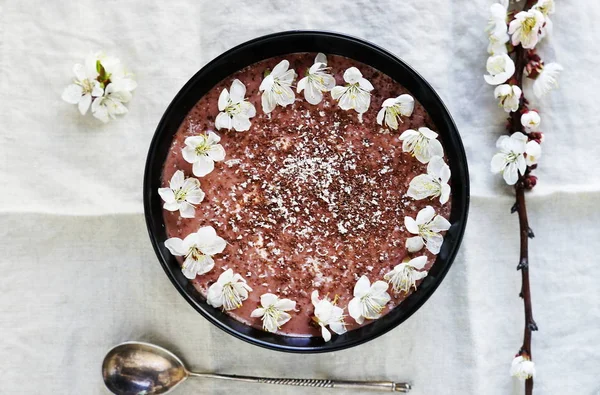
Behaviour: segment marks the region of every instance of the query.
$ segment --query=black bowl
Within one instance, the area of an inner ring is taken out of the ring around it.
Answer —
[[[335,351],[358,345],[382,335],[407,319],[429,298],[441,282],[449,269],[458,251],[466,224],[469,202],[469,183],[467,163],[463,146],[457,129],[448,111],[437,94],[423,78],[404,62],[385,50],[366,41],[337,33],[314,31],[288,31],[264,36],[244,43],[224,53],[209,63],[193,76],[174,98],[160,121],[150,146],[146,164],[144,180],[144,202],[146,222],[154,249],[167,275],[180,293],[199,313],[211,322],[228,333],[252,344],[280,351],[308,353]],[[268,333],[243,324],[210,306],[182,274],[178,263],[165,247],[166,234],[163,218],[162,201],[156,191],[160,187],[162,168],[174,135],[187,114],[200,98],[219,82],[233,73],[249,65],[268,58],[297,52],[319,52],[344,56],[367,64],[390,76],[409,90],[428,112],[440,134],[452,174],[452,203],[450,219],[452,225],[445,235],[443,246],[429,274],[412,295],[386,315],[368,325],[335,337],[327,343],[321,337],[301,338]]]

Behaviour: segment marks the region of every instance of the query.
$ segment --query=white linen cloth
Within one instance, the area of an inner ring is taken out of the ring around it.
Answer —
[[[490,0],[452,1],[389,0],[344,2],[315,0],[285,2],[273,0],[235,1],[99,1],[54,2],[35,0],[1,0],[0,5],[0,251],[0,365],[2,394],[106,394],[100,375],[101,357],[113,345],[126,340],[144,339],[170,348],[198,370],[280,377],[412,380],[415,395],[460,394],[509,394],[514,385],[507,371],[522,341],[523,313],[519,292],[517,216],[508,214],[513,201],[511,190],[488,171],[496,139],[503,131],[505,113],[496,107],[492,88],[483,82],[487,42],[484,32]],[[199,68],[228,48],[260,35],[290,29],[328,29],[355,35],[387,48],[413,66],[434,86],[452,112],[465,144],[469,160],[472,186],[470,221],[459,256],[439,290],[415,315],[394,331],[364,345],[341,352],[319,355],[294,355],[265,350],[234,339],[209,324],[182,299],[162,271],[149,242],[142,212],[142,175],[148,146],[160,117],[176,93]],[[539,47],[548,62],[555,60],[565,66],[560,89],[539,104],[546,141],[539,171],[539,186],[527,196],[531,226],[536,234],[530,248],[534,316],[541,330],[533,336],[533,353],[538,375],[535,386],[537,394],[597,394],[600,389],[600,293],[597,251],[600,244],[600,135],[596,93],[600,90],[598,45],[600,4],[589,1],[557,1],[553,35]],[[105,126],[90,116],[80,117],[75,106],[62,102],[59,96],[72,77],[71,67],[97,48],[118,57],[134,71],[139,84],[126,116]],[[192,380],[179,387],[180,394],[332,394],[336,391]]]

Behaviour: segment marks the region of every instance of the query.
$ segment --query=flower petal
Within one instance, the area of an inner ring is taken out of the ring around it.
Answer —
[[[325,342],[327,342],[331,340],[331,334],[327,329],[325,326],[321,325],[321,334]]]
[[[236,115],[233,117],[232,124],[233,128],[238,132],[246,131],[250,129],[251,124],[250,120],[246,117],[241,115]]]
[[[359,279],[356,283],[354,289],[353,295],[356,297],[360,297],[364,296],[368,294],[370,289],[370,282],[367,276],[363,275]]]
[[[214,170],[214,161],[207,156],[203,155],[198,157],[197,155],[196,160],[193,164],[192,172],[196,176],[201,177],[205,176]]]
[[[238,79],[236,79],[232,82],[231,89],[230,98],[233,103],[236,104],[240,102],[245,99],[244,98],[246,93],[246,88],[244,84]]]
[[[348,306],[348,310],[349,314],[358,324],[362,324],[364,322],[364,318],[362,315],[362,307],[360,297],[355,297],[349,302]]]
[[[274,78],[280,77],[281,76],[288,71],[289,67],[289,61],[288,61],[284,59],[275,66],[272,71],[270,75]]]
[[[81,98],[82,98],[83,90],[81,86],[75,84],[71,84],[66,87],[61,96],[62,99],[67,102],[71,104],[78,104]]]
[[[229,103],[229,96],[230,96],[228,91],[225,87],[221,92],[218,101],[218,107],[219,111],[224,111],[228,105]]]
[[[274,110],[277,104],[276,98],[274,93],[270,91],[265,90],[262,95],[261,97],[261,101],[263,112],[268,114]]]
[[[442,245],[443,241],[443,237],[440,235],[436,233],[432,234],[426,234],[425,237],[425,244],[427,249],[433,254],[438,254]]]
[[[183,218],[194,218],[195,216],[195,210],[194,206],[193,206],[187,202],[181,202],[179,208],[180,212],[180,216]]]
[[[261,294],[260,300],[263,308],[267,308],[275,304],[278,300],[279,299],[277,295],[270,293],[266,293],[262,295]]]
[[[415,252],[419,251],[423,248],[424,244],[423,239],[419,236],[413,236],[415,237],[408,238],[406,241],[406,247],[409,252]]]
[[[417,222],[413,218],[406,216],[404,220],[405,228],[406,226],[407,231],[413,234],[418,234],[419,230]]]
[[[190,146],[187,146],[182,149],[182,155],[185,161],[189,163],[194,163],[198,160],[198,156],[194,148]]]
[[[335,86],[331,91],[332,98],[336,100],[340,99],[341,96],[346,92],[348,88],[347,87],[339,86]]]
[[[347,331],[343,322],[344,321],[336,321],[334,322],[330,322],[329,324],[329,328],[334,332],[339,335],[346,333],[346,331]]]
[[[427,257],[425,256],[421,256],[411,259],[408,263],[408,265],[418,270],[421,270],[426,266],[427,262]]]
[[[344,81],[345,81],[350,84],[354,84],[359,82],[359,81],[362,77],[362,73],[355,67],[350,67],[345,71],[343,75]]]
[[[439,215],[437,215],[433,220],[430,225],[430,227],[429,227],[431,231],[436,232],[445,231],[449,229],[451,225],[449,221],[443,217]]]
[[[216,144],[211,146],[207,152],[207,156],[213,161],[223,161],[225,158],[226,154],[224,149],[222,145],[218,144]]]
[[[170,188],[159,188],[158,191],[159,196],[163,199],[162,200],[168,203],[175,202],[175,196],[173,190]]]
[[[166,248],[170,251],[172,255],[177,256],[182,256],[186,255],[188,251],[184,248],[183,244],[183,240],[179,238],[174,237],[166,240],[164,244]]]
[[[78,103],[78,108],[81,114],[81,115],[85,115],[87,112],[92,102],[92,97],[90,93],[83,95],[80,99]],[[105,107],[103,111],[106,111]],[[101,119],[102,121],[102,118],[98,118]]]
[[[318,53],[315,58],[314,63],[321,63],[325,65],[327,65],[327,59],[325,54],[323,53]]]
[[[416,217],[416,224],[418,225],[422,225],[427,223],[431,221],[435,215],[435,211],[433,207],[431,206],[426,206],[426,207],[419,211],[419,212]]]
[[[294,310],[296,307],[296,302],[289,299],[280,299],[275,303],[275,307],[280,310],[287,311]]]
[[[177,190],[183,187],[184,185],[185,179],[184,172],[180,170],[177,170],[172,176],[169,185],[171,190]]]
[[[263,308],[257,308],[251,312],[250,316],[254,318],[262,317],[264,315],[265,311]]]

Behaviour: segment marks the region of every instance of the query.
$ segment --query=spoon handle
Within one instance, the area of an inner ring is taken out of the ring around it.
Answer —
[[[265,378],[248,376],[244,376],[220,374],[207,374],[190,372],[191,376],[239,381],[268,384],[285,385],[324,388],[339,388],[361,390],[374,390],[390,392],[397,392],[406,393],[410,391],[411,385],[407,383],[399,383],[388,381],[349,381],[322,379],[304,379],[282,378]]]

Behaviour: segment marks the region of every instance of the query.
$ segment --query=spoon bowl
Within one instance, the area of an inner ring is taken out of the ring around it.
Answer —
[[[152,344],[140,342],[127,342],[116,346],[109,351],[105,357],[102,366],[102,373],[105,384],[109,390],[116,394],[123,395],[154,394],[158,395],[168,393],[187,378],[189,374],[183,362],[176,355],[161,347]]]

